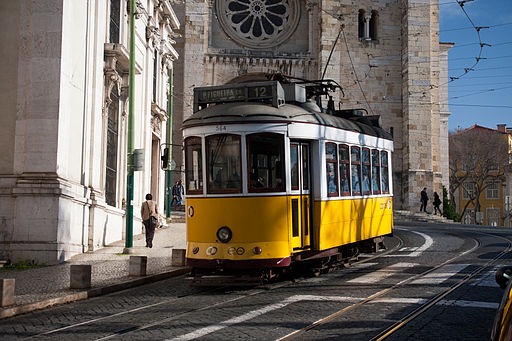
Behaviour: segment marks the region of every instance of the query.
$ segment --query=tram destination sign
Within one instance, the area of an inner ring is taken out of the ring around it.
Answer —
[[[231,84],[218,86],[200,87],[194,89],[194,112],[205,108],[210,104],[214,104],[232,102],[269,101],[276,107],[284,103],[284,91],[280,83],[276,81],[271,81],[267,82],[261,82],[237,84]]]

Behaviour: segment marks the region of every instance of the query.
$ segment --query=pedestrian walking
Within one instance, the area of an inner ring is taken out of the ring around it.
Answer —
[[[441,201],[439,196],[437,192],[434,192],[433,207],[434,205],[434,213],[436,216],[438,211],[440,216],[441,215],[442,217],[442,211],[441,213],[440,207]]]
[[[146,247],[152,248],[153,244],[153,239],[155,231],[156,226],[158,222],[158,210],[156,201],[152,201],[152,195],[148,193],[145,198],[146,200],[141,207],[141,216],[143,223],[145,227],[146,243]]]
[[[173,198],[171,202],[171,206],[176,205],[181,205],[182,203],[184,192],[184,190],[181,179],[180,181],[179,179],[172,188],[172,194]]]
[[[426,210],[427,204],[429,199],[426,191],[427,189],[426,187],[421,191],[420,196],[421,205],[420,208],[420,212],[427,212]]]

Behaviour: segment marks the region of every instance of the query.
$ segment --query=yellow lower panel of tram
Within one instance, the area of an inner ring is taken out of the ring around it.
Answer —
[[[388,234],[392,232],[393,222],[393,216],[392,197],[379,197],[375,198],[368,198],[324,201],[320,202],[315,202],[314,210],[314,218],[315,248],[322,250]]]
[[[222,258],[233,259],[241,259],[240,255],[233,254],[233,247],[237,250],[240,246],[247,251],[243,254],[251,259],[266,258],[277,258],[288,257],[291,253],[288,205],[287,196],[273,196],[269,197],[238,197],[216,198],[187,198],[186,204],[187,208],[187,257],[191,258],[212,259]],[[218,239],[216,233],[221,226],[228,226],[233,234],[231,240],[227,243],[221,243]],[[210,246],[217,248],[217,253],[213,255],[208,255],[203,252]],[[248,252],[255,247],[262,247],[262,252],[259,256]],[[195,247],[199,247],[201,251],[194,255],[192,252]]]

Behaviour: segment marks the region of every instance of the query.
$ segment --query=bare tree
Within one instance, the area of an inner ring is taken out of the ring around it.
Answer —
[[[509,164],[508,147],[508,135],[494,130],[477,126],[455,133],[450,133],[449,139],[450,195],[452,202],[455,203],[454,197],[457,190],[465,191],[467,201],[461,212],[462,218],[469,206],[475,207],[475,221],[476,219],[476,212],[480,212],[480,196],[487,188],[491,184],[495,181],[502,181],[505,173],[505,167]]]

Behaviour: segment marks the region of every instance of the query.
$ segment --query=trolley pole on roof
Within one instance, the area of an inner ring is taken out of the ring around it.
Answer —
[[[173,69],[171,69],[169,73],[169,88],[168,107],[168,111],[167,134],[167,143],[169,147],[169,157],[167,166],[166,171],[166,211],[166,218],[170,218],[171,214],[172,192],[172,180],[171,173],[172,171],[169,165],[170,160],[172,160],[173,151],[172,150],[172,113],[173,81]]]
[[[135,66],[135,26],[136,4],[136,0],[130,0],[130,46],[129,57],[130,61],[129,72],[129,102],[127,148],[127,187],[126,210],[126,225],[125,248],[123,253],[131,253],[130,251],[133,246],[133,216],[134,172],[134,94],[135,76],[134,78]]]

